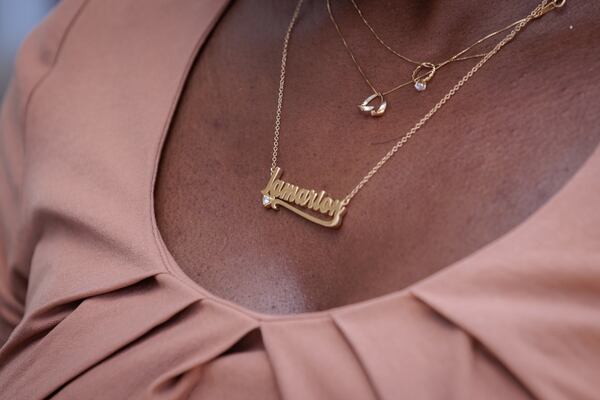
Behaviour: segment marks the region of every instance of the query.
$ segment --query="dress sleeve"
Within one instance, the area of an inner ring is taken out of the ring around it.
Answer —
[[[26,289],[26,277],[19,275],[10,260],[16,241],[22,185],[23,161],[24,156],[23,145],[23,124],[24,94],[20,92],[14,79],[6,94],[2,107],[0,117],[0,344],[3,344],[22,316],[24,308],[24,300]]]
[[[21,320],[24,313],[29,271],[28,256],[32,249],[28,249],[28,243],[23,227],[23,197],[26,192],[27,156],[26,146],[27,116],[28,107],[38,87],[42,85],[45,78],[51,71],[60,49],[63,40],[72,22],[86,3],[86,0],[62,0],[49,15],[24,41],[18,53],[15,68],[15,72],[0,107],[0,348],[5,343],[11,332]]]

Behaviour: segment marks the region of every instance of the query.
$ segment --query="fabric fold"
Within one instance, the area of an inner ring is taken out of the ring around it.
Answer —
[[[361,364],[329,316],[323,318],[312,318],[275,321],[263,323],[262,328],[263,337],[268,356],[273,365],[277,381],[283,398],[290,400],[318,399],[329,400],[359,399],[364,400],[377,398]]]
[[[187,398],[201,381],[203,370],[208,362],[212,361],[229,350],[247,334],[258,326],[256,321],[221,305],[207,300],[190,312],[190,319],[186,322],[182,321],[177,330],[185,330],[187,325],[187,331],[191,333],[189,341],[185,342],[185,336],[172,336],[170,355],[180,350],[181,355],[176,364],[169,368],[151,383],[147,393],[148,397]]]
[[[600,258],[589,255],[589,265],[576,265],[560,263],[558,256],[551,267],[546,259],[543,263],[515,263],[512,268],[486,268],[466,270],[464,274],[458,273],[443,283],[430,284],[416,290],[416,294],[422,301],[481,342],[499,360],[538,398],[592,400],[597,398],[597,368],[600,355],[600,274]]]
[[[127,287],[103,294],[82,299],[79,304],[73,303],[74,309],[56,313],[56,319],[63,318],[59,321],[50,321],[46,324],[41,324],[36,320],[24,323],[22,328],[13,335],[0,354],[0,365],[7,365],[6,357],[12,355],[10,363],[21,365],[25,368],[3,370],[0,376],[0,387],[2,387],[2,398],[11,399],[44,399],[76,377],[112,355],[120,349],[130,344],[167,321],[192,303],[199,301],[198,297],[180,287],[172,277],[160,274]],[[23,334],[28,336],[27,345],[19,348]]]
[[[377,390],[379,399],[413,398],[422,400],[449,399],[531,399],[526,389],[514,384],[511,375],[479,346],[470,335],[406,292],[405,296],[394,296],[376,303],[354,307],[334,314],[334,319],[360,360]],[[492,393],[487,393],[488,382],[495,382],[500,389]]]
[[[78,376],[76,380],[64,386],[56,395],[56,399],[86,398],[88,387],[103,387],[102,394],[104,398],[117,399],[187,399],[192,391],[203,380],[203,373],[207,364],[211,364],[256,326],[256,322],[244,316],[205,299],[199,301],[186,301],[176,314],[172,314],[172,318],[154,325],[141,336],[112,351],[103,361]],[[181,292],[180,283],[170,275],[160,275],[161,279]],[[127,379],[123,384],[114,384],[122,379]],[[165,298],[164,302],[172,302]],[[127,371],[125,377],[122,371]]]

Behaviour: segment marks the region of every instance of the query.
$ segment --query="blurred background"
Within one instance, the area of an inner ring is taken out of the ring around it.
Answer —
[[[2,97],[12,73],[15,55],[22,41],[29,31],[39,23],[50,10],[59,0],[0,0],[0,99]]]

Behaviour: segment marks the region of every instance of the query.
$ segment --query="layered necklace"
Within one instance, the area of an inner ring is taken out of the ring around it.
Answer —
[[[484,36],[465,48],[459,51],[447,59],[440,62],[426,61],[420,61],[404,55],[394,49],[383,40],[366,18],[355,0],[349,0],[362,22],[369,30],[378,43],[386,50],[401,60],[412,65],[414,69],[410,80],[406,80],[386,90],[378,90],[364,71],[343,35],[342,31],[333,14],[330,0],[326,0],[327,11],[341,41],[360,75],[373,93],[357,106],[360,111],[373,117],[383,116],[387,108],[388,103],[385,96],[412,84],[417,92],[425,91],[428,83],[438,71],[451,63],[483,58],[487,53],[473,54],[467,54],[476,47],[521,23],[524,19],[518,20],[502,28]],[[553,1],[533,19],[538,18],[555,8],[564,5],[565,1]],[[379,106],[375,107],[371,103],[379,98]]]
[[[479,69],[508,43],[513,40],[522,29],[533,20],[542,17],[547,13],[565,5],[566,0],[544,0],[525,17],[503,29],[486,36],[442,63],[420,63],[421,67],[416,69],[412,80],[403,86],[426,79],[425,84],[444,65],[467,57],[480,59],[409,131],[404,134],[344,198],[335,198],[322,190],[307,189],[282,180],[282,170],[277,164],[286,73],[286,66],[289,40],[304,0],[299,0],[295,8],[284,38],[281,62],[279,86],[277,96],[272,157],[269,180],[262,191],[262,205],[267,209],[278,210],[280,206],[312,222],[325,227],[336,228],[340,227],[344,216],[352,199],[369,181],[459,90]],[[363,104],[369,112],[378,110],[385,101],[384,96],[392,91],[382,93],[372,86],[348,46],[331,12],[330,1],[326,0],[329,13],[344,44],[358,70],[374,92],[374,97],[369,96]],[[511,31],[489,51],[481,55],[465,56],[468,51],[478,44],[504,31]],[[382,101],[377,109],[368,104],[378,96]],[[372,28],[374,35],[378,36]]]

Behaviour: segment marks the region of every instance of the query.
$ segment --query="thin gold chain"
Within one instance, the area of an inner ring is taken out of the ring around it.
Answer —
[[[486,53],[477,54],[468,56],[460,57],[478,45],[491,38],[517,25],[522,20],[518,20],[507,26],[491,33],[478,40],[469,46],[455,54],[446,60],[439,63],[430,63],[436,65],[438,70],[443,66],[454,61],[463,61],[471,59],[484,57]],[[386,43],[375,30],[366,18],[355,0],[350,0],[355,10],[365,26],[367,27],[378,42],[391,53],[411,64],[418,66],[429,62],[421,61],[417,61],[399,53]]]
[[[508,43],[531,21],[544,15],[548,12],[565,5],[566,0],[544,0],[526,17],[520,20],[508,34],[500,41],[472,68],[407,132],[393,146],[361,180],[343,200],[344,205],[347,205],[378,171],[426,124],[429,119],[433,117],[460,89],[482,66]],[[287,50],[291,33],[298,17],[300,9],[304,0],[299,0],[297,4],[291,21],[288,27],[284,40],[282,55],[280,81],[278,93],[273,152],[271,172],[276,169],[283,100],[287,54]]]
[[[492,38],[514,27],[525,20],[523,19],[518,20],[500,29],[486,35],[444,61],[437,63],[426,61],[417,61],[402,54],[395,50],[384,41],[367,20],[355,0],[350,0],[355,10],[365,26],[368,28],[376,40],[389,52],[403,60],[418,67],[413,72],[412,79],[401,83],[385,91],[378,90],[368,77],[360,65],[356,57],[353,53],[343,34],[341,29],[335,18],[331,8],[331,0],[326,0],[328,13],[340,39],[353,62],[357,70],[365,82],[371,89],[373,93],[385,96],[413,83],[424,80],[429,81],[436,72],[450,63],[478,58],[483,58],[487,53],[464,56],[464,55],[475,47]],[[537,16],[540,17],[550,10],[549,8]],[[562,0],[558,2],[554,1],[553,3],[565,3]],[[423,73],[418,73],[423,69],[427,70]]]
[[[281,121],[281,116],[282,112],[286,72],[287,54],[288,45],[291,33],[298,17],[302,5],[304,0],[299,0],[296,6],[291,20],[289,24],[284,38],[284,42],[281,61],[280,74],[280,80],[279,84],[276,111],[274,131],[274,140],[273,147],[272,162],[270,170],[272,174],[277,165],[277,161]]]

